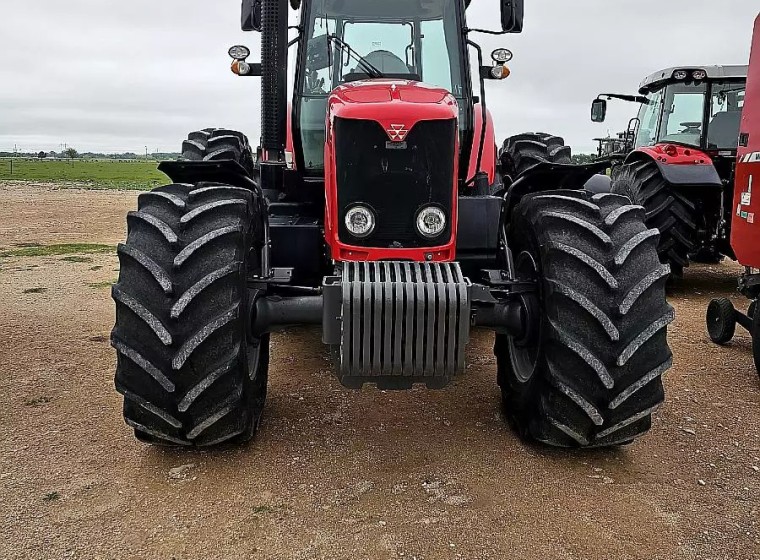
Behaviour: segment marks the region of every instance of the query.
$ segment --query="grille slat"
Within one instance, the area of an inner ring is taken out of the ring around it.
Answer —
[[[431,247],[445,244],[451,237],[451,219],[454,182],[454,164],[457,128],[455,119],[423,121],[416,124],[405,138],[405,149],[388,149],[387,145],[398,145],[391,142],[387,133],[380,124],[374,121],[335,118],[337,200],[338,204],[338,233],[341,241],[351,245],[371,247]],[[423,237],[416,231],[415,218],[420,208],[432,203],[443,209],[447,217],[447,227],[441,235],[432,240]],[[353,237],[345,226],[345,213],[352,206],[360,203],[370,206],[376,214],[376,229],[370,236],[360,239]]]

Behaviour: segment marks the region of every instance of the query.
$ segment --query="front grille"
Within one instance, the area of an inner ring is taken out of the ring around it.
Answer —
[[[353,245],[371,247],[430,247],[443,245],[450,239],[456,138],[456,123],[455,119],[418,122],[407,135],[403,150],[398,143],[391,143],[387,133],[380,124],[374,121],[337,118],[335,123],[336,169],[339,238],[342,242]],[[369,206],[375,213],[377,222],[374,232],[366,238],[358,239],[352,236],[345,227],[345,212],[357,203]],[[420,208],[432,203],[443,209],[447,219],[446,229],[438,238],[428,239],[416,232],[415,217]]]
[[[469,339],[470,303],[468,293],[468,280],[464,278],[458,263],[425,263],[386,261],[378,262],[345,263],[342,273],[341,337],[339,378],[344,385],[357,388],[369,381],[385,388],[405,388],[422,381],[432,388],[445,386],[455,373],[463,371],[466,345]]]

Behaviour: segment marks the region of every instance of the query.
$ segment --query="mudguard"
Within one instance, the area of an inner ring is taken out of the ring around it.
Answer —
[[[610,163],[607,159],[596,162],[582,165],[568,164],[559,164],[544,162],[533,166],[523,173],[506,189],[504,215],[508,220],[512,211],[524,196],[531,193],[562,189],[581,190],[593,176],[609,168]]]
[[[193,183],[205,181],[223,183],[257,192],[261,191],[258,184],[251,179],[243,166],[233,160],[218,160],[216,161],[163,161],[159,163],[158,170],[164,173],[175,183]]]
[[[723,184],[717,172],[709,155],[697,149],[675,144],[657,144],[657,145],[638,148],[626,157],[624,163],[628,164],[646,158],[651,159],[657,164],[664,179],[673,186],[690,186],[723,188]]]

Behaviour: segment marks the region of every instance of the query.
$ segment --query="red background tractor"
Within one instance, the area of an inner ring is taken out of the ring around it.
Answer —
[[[612,192],[622,194],[646,208],[648,225],[661,231],[658,250],[662,262],[669,264],[675,275],[680,275],[691,259],[700,262],[718,262],[724,256],[735,257],[730,244],[730,234],[735,162],[740,116],[744,101],[747,66],[698,66],[670,68],[656,72],[641,82],[638,95],[602,94],[592,104],[592,121],[601,122],[605,119],[607,98],[641,103],[638,115],[629,122],[623,164],[612,168]]]
[[[739,291],[752,301],[746,315],[736,310],[730,300],[726,298],[713,300],[708,308],[707,319],[708,331],[713,341],[720,344],[727,344],[733,337],[737,323],[749,331],[753,339],[753,353],[756,366],[760,373],[760,315],[756,312],[760,289],[760,15],[755,23],[745,101],[742,114],[736,170],[736,177],[733,194],[731,243],[737,259],[746,269],[739,282]]]

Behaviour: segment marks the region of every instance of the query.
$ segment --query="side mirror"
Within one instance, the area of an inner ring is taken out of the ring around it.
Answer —
[[[510,33],[521,33],[523,28],[524,6],[524,0],[501,0],[501,9],[502,31]]]
[[[603,99],[595,99],[592,104],[591,113],[591,118],[592,122],[600,123],[605,121],[607,109],[607,101]]]
[[[262,26],[261,21],[261,0],[242,0],[241,17],[241,27],[243,31],[261,31]]]

